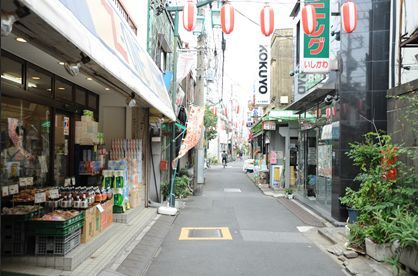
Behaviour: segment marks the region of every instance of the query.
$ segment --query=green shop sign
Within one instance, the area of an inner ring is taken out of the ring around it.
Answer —
[[[330,68],[329,56],[330,52],[330,0],[311,0],[304,3],[314,5],[317,16],[317,25],[316,29],[312,34],[308,35],[301,30],[301,52],[303,53],[300,65],[300,71],[304,73],[324,73],[329,72]]]

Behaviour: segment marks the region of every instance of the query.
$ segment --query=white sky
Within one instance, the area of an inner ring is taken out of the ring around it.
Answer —
[[[269,44],[271,37],[267,38],[262,35],[260,28],[237,12],[239,11],[254,21],[259,23],[260,17],[260,12],[263,6],[268,3],[273,7],[275,15],[275,29],[292,27],[292,20],[289,16],[296,0],[273,0],[269,1],[255,0],[230,0],[230,4],[236,8],[234,30],[231,34],[225,36],[227,41],[226,45],[225,60],[225,82],[228,83],[232,81],[234,86],[233,90],[238,90],[244,96],[239,98],[247,102],[253,90],[253,84],[257,76],[258,60],[258,45],[262,42]],[[196,45],[196,37],[183,29],[182,20],[180,15],[179,22],[179,32],[183,41],[188,42],[192,45]],[[134,11],[143,11],[146,6],[146,0],[124,0],[124,4]],[[137,24],[144,28],[146,25],[146,15],[142,12],[134,13],[133,11],[132,15]],[[166,0],[172,5],[183,5],[185,0]],[[219,55],[221,53],[221,44],[217,45]],[[210,26],[209,20],[206,25]],[[220,32],[220,29],[214,31]]]
[[[245,105],[252,94],[254,81],[255,81],[258,73],[258,44],[263,43],[269,45],[272,37],[266,38],[261,32],[260,26],[255,24],[240,14],[240,12],[259,24],[260,18],[260,13],[266,2],[258,0],[233,0],[229,2],[235,9],[235,19],[234,30],[230,35],[225,35],[226,41],[225,64],[225,77],[224,81],[225,85],[224,91],[229,88],[231,81],[236,95],[242,92],[242,97],[238,97]],[[273,0],[269,5],[273,7],[275,15],[275,29],[288,28],[292,28],[292,20],[289,16],[296,0]],[[189,42],[193,46],[196,42],[196,37],[184,30],[180,19],[179,31],[183,40]],[[219,55],[221,53],[221,47],[220,42],[217,46]],[[214,32],[221,32],[219,29]]]

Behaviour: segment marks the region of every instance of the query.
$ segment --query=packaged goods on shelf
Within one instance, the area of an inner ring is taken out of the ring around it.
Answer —
[[[99,141],[102,141],[102,134],[99,134],[98,129],[98,122],[94,121],[92,117],[87,116],[87,117],[83,115],[81,119],[81,121],[76,121],[75,124],[75,143],[78,144],[86,145],[93,144],[99,144]]]

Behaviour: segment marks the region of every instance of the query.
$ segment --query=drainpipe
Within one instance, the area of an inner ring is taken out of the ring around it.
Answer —
[[[403,6],[404,0],[400,0],[400,7],[399,26],[399,31],[398,38],[399,36],[398,47],[398,86],[401,85],[401,79],[402,61],[402,54],[401,49],[402,51],[401,45],[402,33],[403,15]],[[395,0],[394,2],[396,2]]]

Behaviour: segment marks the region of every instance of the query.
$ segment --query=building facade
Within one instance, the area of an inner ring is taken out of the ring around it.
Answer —
[[[317,12],[323,13],[327,21],[323,23],[325,31],[324,42],[328,60],[329,72],[319,73],[304,72],[302,63],[306,53],[306,41],[313,38],[304,34],[301,28],[300,15],[301,5],[297,2],[291,14],[294,19],[295,48],[294,65],[296,73],[294,77],[294,103],[286,108],[296,110],[300,113],[300,128],[298,150],[298,198],[330,218],[339,221],[344,221],[347,215],[345,207],[341,205],[339,199],[345,192],[346,187],[356,188],[358,184],[353,180],[358,171],[346,154],[350,147],[350,143],[362,140],[362,135],[377,128],[386,131],[387,117],[386,113],[387,91],[389,80],[389,65],[390,1],[367,0],[357,4],[358,10],[358,21],[356,30],[352,33],[346,33],[340,30],[340,18],[338,11],[343,1],[317,1],[324,5]],[[315,48],[320,40],[314,40]]]

